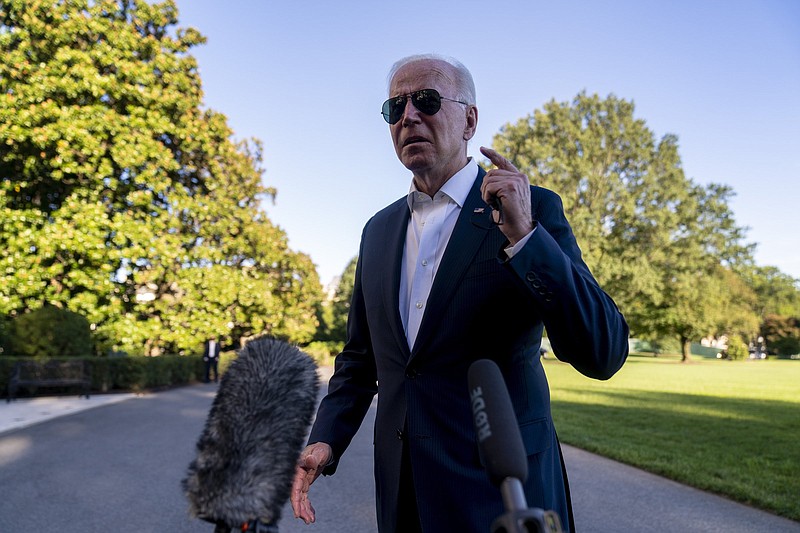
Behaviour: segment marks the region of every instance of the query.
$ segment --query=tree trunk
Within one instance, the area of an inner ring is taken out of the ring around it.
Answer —
[[[691,358],[690,355],[691,346],[691,342],[688,338],[681,336],[682,355],[681,362],[689,362]]]

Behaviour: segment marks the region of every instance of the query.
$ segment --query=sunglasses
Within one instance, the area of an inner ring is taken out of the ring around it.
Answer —
[[[430,115],[434,115],[440,110],[442,100],[450,101],[466,105],[470,105],[465,102],[444,97],[435,89],[424,89],[407,94],[390,98],[383,103],[382,110],[382,114],[387,123],[391,125],[396,124],[402,117],[405,111],[408,98],[416,109],[425,114]]]

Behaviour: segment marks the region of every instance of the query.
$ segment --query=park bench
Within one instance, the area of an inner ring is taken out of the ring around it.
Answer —
[[[81,386],[81,395],[88,399],[91,383],[91,379],[88,363],[82,360],[68,361],[29,361],[16,361],[9,380],[7,402],[15,399],[18,389],[22,387],[58,387]]]

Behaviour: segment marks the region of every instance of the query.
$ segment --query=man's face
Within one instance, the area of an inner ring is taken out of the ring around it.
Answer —
[[[433,115],[423,114],[408,100],[403,117],[395,124],[390,126],[393,143],[398,157],[405,167],[413,172],[414,176],[431,183],[442,184],[466,164],[466,143],[474,134],[477,117],[476,108],[443,99],[440,111]],[[396,72],[390,84],[390,97],[405,95],[423,89],[435,89],[445,98],[457,99],[457,91],[451,66],[443,62],[434,60],[423,60],[406,65]]]

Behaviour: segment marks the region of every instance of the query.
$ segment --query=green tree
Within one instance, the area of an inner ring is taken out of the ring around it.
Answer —
[[[769,351],[778,355],[789,355],[800,354],[800,318],[775,315],[767,315],[762,325],[762,334],[766,342]]]
[[[354,286],[356,269],[358,256],[352,258],[341,275],[335,291],[330,303],[332,311],[332,320],[330,330],[330,334],[331,340],[342,342],[346,341],[347,333],[346,328]]]
[[[5,0],[0,3],[0,275],[0,313],[13,316],[50,302],[84,315],[95,328],[103,347],[150,354],[193,351],[212,332],[231,342],[264,331],[299,343],[311,338],[317,325],[314,311],[322,296],[319,281],[309,257],[290,251],[285,233],[270,222],[259,205],[276,192],[262,185],[261,146],[257,140],[235,141],[224,115],[202,107],[201,79],[190,49],[205,41],[195,29],[176,29],[178,13],[173,0],[149,4],[143,0]]]
[[[754,267],[744,270],[742,275],[756,294],[757,300],[756,310],[762,319],[768,315],[793,316],[800,316],[800,281],[782,272],[777,268],[772,266]]]
[[[767,350],[773,353],[792,354],[793,347],[800,343],[800,338],[790,325],[793,321],[800,320],[800,281],[782,272],[777,268],[772,266],[760,267],[746,264],[740,271],[740,277],[745,282],[752,292],[752,309],[759,319],[760,323],[760,336],[767,341]],[[785,332],[788,336],[782,337]]]
[[[722,286],[721,268],[751,261],[751,246],[742,243],[743,230],[736,225],[728,204],[733,190],[715,183],[702,188],[684,176],[675,135],[666,135],[658,141],[643,119],[634,118],[634,104],[611,95],[605,98],[580,92],[572,102],[552,102],[515,123],[505,125],[494,139],[493,146],[530,177],[532,183],[558,191],[587,263],[600,282],[619,304],[636,335],[655,338],[673,334],[681,342],[684,359],[689,359],[690,342],[724,327],[718,310],[739,305]]]

